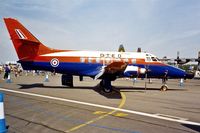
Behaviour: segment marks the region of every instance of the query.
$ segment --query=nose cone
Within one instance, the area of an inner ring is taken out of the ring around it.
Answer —
[[[171,66],[169,67],[168,68],[169,72],[168,76],[172,78],[177,78],[192,79],[194,77],[194,73],[188,73],[185,71],[181,69],[176,67]]]
[[[185,78],[186,79],[193,79],[195,74],[196,73],[186,73]]]

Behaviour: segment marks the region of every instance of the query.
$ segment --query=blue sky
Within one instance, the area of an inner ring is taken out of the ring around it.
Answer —
[[[3,17],[12,17],[17,19],[22,23],[42,42],[46,45],[53,48],[66,49],[89,50],[107,50],[116,51],[121,43],[125,46],[126,51],[136,51],[139,46],[145,51],[149,52],[156,55],[161,58],[164,56],[171,57],[176,57],[177,51],[180,51],[180,56],[185,57],[197,57],[197,52],[200,51],[200,0],[47,0],[18,0],[20,1],[12,0],[0,0],[0,15],[1,19],[0,24],[0,62],[18,60],[18,59],[3,22]]]

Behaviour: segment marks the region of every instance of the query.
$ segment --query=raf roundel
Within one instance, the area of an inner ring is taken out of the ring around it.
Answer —
[[[57,67],[59,64],[59,60],[55,58],[53,58],[50,63],[52,67]]]

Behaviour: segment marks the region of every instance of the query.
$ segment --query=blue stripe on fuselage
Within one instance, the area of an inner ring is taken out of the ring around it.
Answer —
[[[166,71],[168,72],[167,77],[170,78],[184,78],[186,74],[185,71],[184,71],[181,69],[168,65],[160,66],[162,65],[156,65],[150,64],[152,65],[145,65],[147,66],[140,64],[136,64],[133,66],[137,66],[143,68],[148,68],[149,70],[148,75],[146,75],[150,78],[160,78],[158,77],[162,78],[165,75]]]
[[[53,68],[49,62],[37,62],[23,61],[22,63],[22,61],[20,62],[24,70],[39,70],[52,71],[52,72],[54,71],[58,73],[66,74],[79,75],[94,76],[98,74],[99,73],[99,69],[101,69],[102,64],[83,63],[68,63],[60,62],[58,66]]]
[[[59,65],[60,66],[54,67],[53,68],[49,62],[40,62],[20,61],[24,70],[39,70],[54,71],[58,73],[67,74],[77,75],[90,76],[94,76],[98,74],[102,66],[102,64],[94,63],[78,63],[60,62]],[[151,78],[162,78],[165,74],[166,71],[168,71],[168,78],[184,78],[184,77],[186,73],[182,70],[178,68],[171,66],[167,65],[163,66],[159,65],[155,65],[151,64],[152,65],[147,65],[147,68],[151,71],[149,72],[148,73],[148,77]],[[133,66],[137,66],[141,68],[145,68],[145,65],[141,64],[132,64]]]

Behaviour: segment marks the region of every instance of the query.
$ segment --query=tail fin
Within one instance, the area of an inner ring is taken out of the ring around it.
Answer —
[[[7,27],[9,33],[14,46],[17,53],[19,59],[21,60],[31,58],[36,56],[42,54],[48,53],[52,51],[51,49],[45,46],[35,37],[18,21],[16,19],[10,18],[4,18],[5,23]]]

